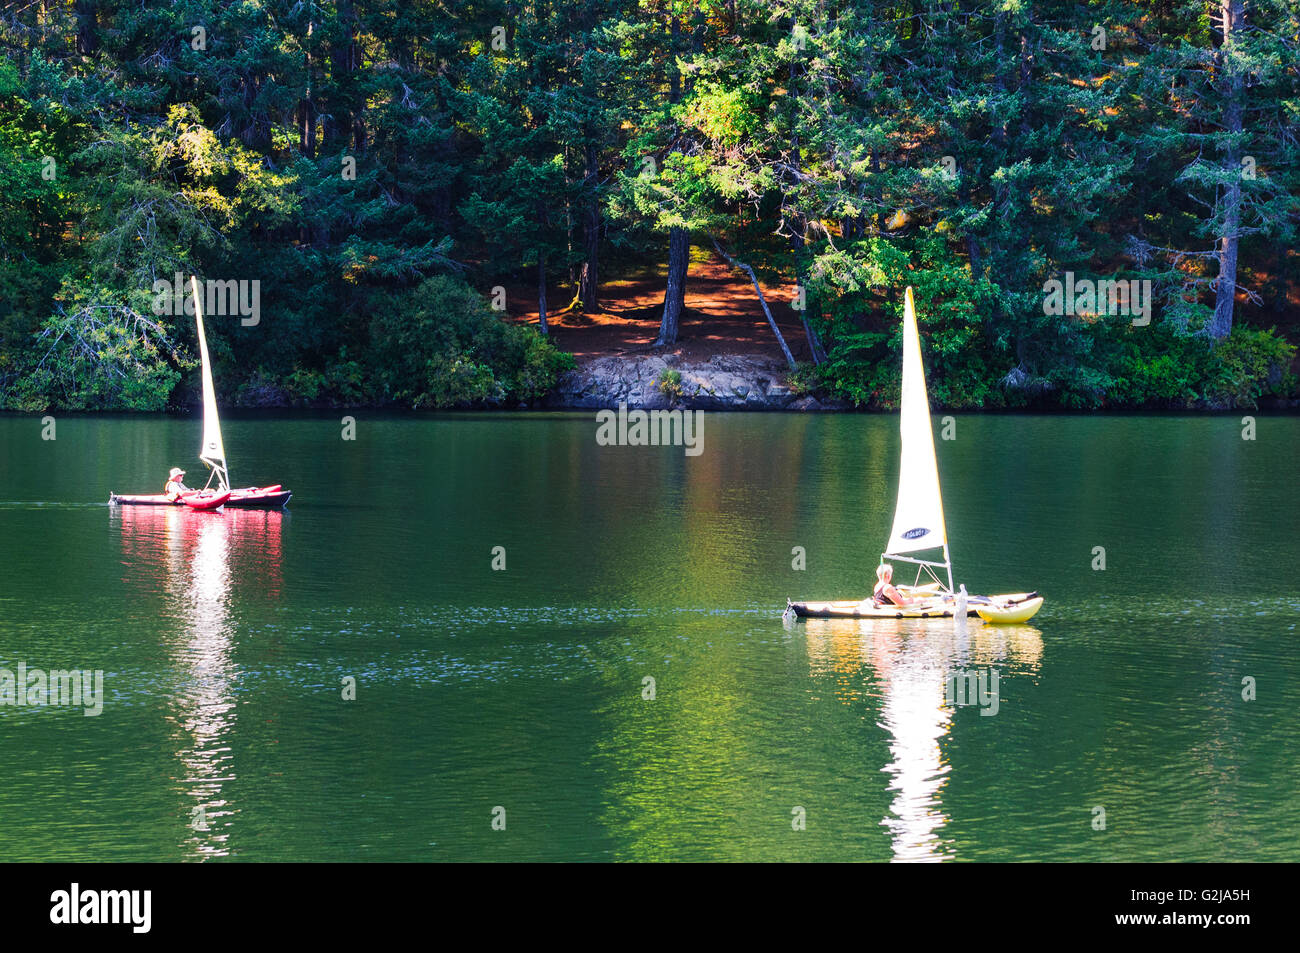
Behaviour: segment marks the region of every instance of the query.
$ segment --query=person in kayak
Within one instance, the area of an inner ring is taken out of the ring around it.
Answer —
[[[899,606],[905,606],[910,604],[914,601],[905,596],[891,583],[892,577],[892,564],[882,563],[877,568],[878,581],[873,590],[873,601],[878,605],[892,604]]]
[[[191,489],[185,486],[181,478],[185,475],[185,471],[175,467],[170,470],[168,481],[165,486],[164,494],[170,502],[177,502],[183,493],[191,492]]]

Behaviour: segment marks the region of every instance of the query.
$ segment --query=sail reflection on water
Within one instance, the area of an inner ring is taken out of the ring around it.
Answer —
[[[173,779],[184,797],[187,813],[177,821],[183,826],[185,851],[198,859],[229,854],[229,842],[238,813],[226,790],[236,778],[236,760],[233,742],[240,671],[233,657],[235,630],[231,609],[232,587],[242,583],[274,598],[280,592],[281,529],[287,515],[279,511],[233,510],[209,513],[169,506],[114,506],[112,517],[120,523],[126,582],[143,590],[142,595],[162,595],[165,617],[176,622],[176,633],[166,646],[173,664],[172,699],[175,754],[181,768]]]
[[[949,682],[957,672],[1003,667],[1002,676],[1017,677],[1038,671],[1042,653],[1041,632],[1030,626],[987,626],[972,621],[809,619],[806,632],[812,676],[832,679],[843,702],[856,703],[869,668],[879,697],[879,726],[888,733],[891,761],[880,769],[890,776],[891,805],[881,824],[889,829],[894,861],[942,861],[956,856],[951,843],[943,839],[942,829],[950,820],[944,809],[943,792],[952,771],[944,753],[943,739],[953,730],[954,706],[949,696]]]

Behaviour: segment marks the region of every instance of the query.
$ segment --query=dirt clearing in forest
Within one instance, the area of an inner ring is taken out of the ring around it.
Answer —
[[[713,255],[704,257],[694,249],[686,284],[685,305],[676,345],[659,352],[677,354],[683,361],[702,362],[717,354],[757,354],[784,359],[749,278]],[[572,289],[558,287],[548,288],[548,320],[554,345],[584,360],[605,356],[653,352],[661,318],[666,280],[662,275],[651,274],[640,277],[616,279],[600,284],[600,311],[592,315],[567,307]],[[795,285],[763,286],[764,296],[796,360],[808,360],[808,350],[798,313],[790,307]],[[512,320],[537,325],[536,294],[521,285],[508,288],[509,302],[529,302],[531,310],[511,311]]]

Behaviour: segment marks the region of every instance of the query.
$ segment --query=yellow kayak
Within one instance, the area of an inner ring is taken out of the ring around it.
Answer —
[[[992,604],[971,606],[982,620],[987,623],[1002,623],[1006,624],[1023,623],[1035,615],[1041,607],[1044,600],[1040,596],[1007,605]]]

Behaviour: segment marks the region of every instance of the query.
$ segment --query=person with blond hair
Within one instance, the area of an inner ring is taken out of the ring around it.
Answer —
[[[873,590],[873,600],[876,605],[892,604],[898,606],[906,606],[915,601],[908,598],[892,585],[892,564],[882,562],[876,569],[878,580]]]

